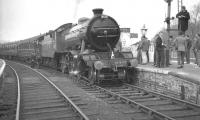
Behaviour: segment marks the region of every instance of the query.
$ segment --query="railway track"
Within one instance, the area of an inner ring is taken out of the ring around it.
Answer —
[[[12,68],[16,75],[16,77],[18,81],[18,96],[17,101],[16,116],[15,120],[89,120],[89,118],[83,113],[79,107],[74,104],[72,100],[69,99],[64,93],[42,74],[34,70],[27,67],[11,64],[12,66],[13,67],[9,66]]]
[[[113,87],[113,86],[102,87],[94,85],[90,85],[89,83],[81,81],[83,82],[80,83],[85,85],[80,85],[81,88],[91,93],[95,94],[101,98],[111,98],[111,103],[123,102],[133,107],[134,111],[136,107],[136,109],[145,113],[148,115],[148,118],[145,117],[141,119],[147,120],[151,119],[156,120],[200,120],[200,106],[184,101],[177,99],[164,95],[155,92],[149,91],[132,85],[126,84],[121,85],[123,86],[117,86]],[[136,118],[134,119],[138,119],[140,118]]]
[[[7,67],[5,67],[4,74],[4,78],[1,85],[3,86],[2,91],[2,95],[0,92],[0,120],[14,120],[15,116],[16,106],[17,90],[17,86],[16,83],[17,83],[15,78],[15,74],[13,72],[11,68]]]
[[[169,97],[168,96],[153,92],[134,86],[128,84],[124,84],[121,86],[106,86],[102,87],[94,85],[90,85],[90,84],[82,80],[74,80],[80,88],[87,92],[90,96],[93,95],[97,98],[107,102],[107,105],[112,106],[112,105],[116,107],[116,109],[120,109],[121,104],[121,110],[125,115],[124,119],[128,118],[132,120],[200,120],[200,106],[195,105],[184,101]],[[43,119],[64,119],[63,115],[67,115],[63,112],[64,106],[63,109],[46,110],[46,108],[40,112],[37,109],[36,112],[24,113],[18,115],[22,118],[27,117],[26,119],[32,119],[38,115],[44,114],[44,115],[49,117],[47,118],[40,118]],[[43,86],[50,86],[39,82],[44,76],[40,78],[34,78],[36,75],[31,74],[34,80],[30,80],[30,74],[26,71],[27,74],[24,75],[22,74],[25,84],[30,85],[32,82],[32,86],[25,87],[27,91],[35,91],[26,94],[24,94],[32,99],[34,98],[30,96],[37,96],[36,94],[37,90],[32,90],[38,87],[34,84],[40,84],[41,89],[44,89]],[[36,107],[36,105],[40,106],[43,103],[45,103],[47,108],[51,107],[55,102],[57,105],[58,101],[51,101],[52,98],[57,98],[56,92],[49,92],[48,88],[45,94],[39,91],[38,92],[47,97],[48,100],[43,102],[40,100],[36,103],[31,101],[30,103],[24,103],[30,106]],[[73,116],[68,119],[80,119],[79,115],[75,114],[73,111],[69,113]],[[72,108],[66,108],[68,112]],[[42,98],[40,95],[36,98]],[[77,99],[75,95],[74,98],[69,99]],[[59,103],[63,100],[59,99]],[[53,118],[50,115],[54,114]],[[25,105],[19,105],[23,107]],[[27,112],[27,109],[23,110]],[[100,113],[94,113],[97,115]],[[48,98],[48,96],[53,96],[51,97]],[[47,101],[50,100],[50,102]],[[129,107],[124,106],[130,106]],[[120,110],[117,111],[120,112]]]
[[[67,84],[75,82],[77,80],[70,80],[63,77],[59,77],[61,78],[60,80],[58,76],[62,76],[61,73],[55,71],[55,70],[49,73],[42,70],[38,70],[47,77],[58,86],[63,90],[61,91],[65,91],[65,94],[78,106],[80,106],[81,110],[84,110],[84,113],[92,120],[125,120],[133,120],[133,118],[140,118],[137,120],[147,120],[148,116],[141,112],[134,111],[130,110],[130,108],[129,106],[125,104],[125,106],[123,103],[115,104],[111,101],[112,102],[108,104],[101,100],[89,94],[85,91],[79,87],[77,89],[76,84],[72,85],[65,85]],[[32,74],[28,74],[26,79],[31,79]],[[34,78],[32,82],[37,82]],[[63,120],[62,115],[61,118],[57,118],[62,120]],[[44,118],[45,120],[49,119],[51,118]],[[133,116],[132,113],[132,112],[135,112]],[[83,91],[85,92],[80,92],[80,90]],[[23,72],[24,72],[24,70],[20,70]],[[39,118],[35,118],[33,119],[37,119]],[[52,118],[55,119],[57,119],[56,118]]]

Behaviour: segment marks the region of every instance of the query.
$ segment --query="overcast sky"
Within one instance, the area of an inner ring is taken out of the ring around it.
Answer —
[[[63,24],[71,22],[76,24],[79,17],[92,17],[93,14],[92,11],[93,8],[104,8],[104,14],[112,16],[118,23],[122,27],[126,27],[131,28],[131,32],[141,34],[140,30],[144,23],[148,29],[147,36],[150,40],[161,28],[165,27],[165,23],[163,22],[167,14],[167,3],[163,0],[0,0],[0,40],[14,41],[23,39],[47,32],[56,28]],[[183,0],[183,3],[190,12],[194,4],[200,1],[200,0]],[[177,13],[177,0],[172,0],[172,17]]]

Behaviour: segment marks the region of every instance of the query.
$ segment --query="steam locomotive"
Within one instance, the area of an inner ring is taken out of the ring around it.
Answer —
[[[108,81],[112,80],[119,81],[123,81],[127,80],[128,70],[132,68],[137,66],[137,60],[133,58],[132,52],[123,52],[118,48],[116,47],[119,42],[120,34],[120,29],[118,23],[111,17],[103,14],[103,9],[98,9],[93,9],[94,16],[90,19],[86,18],[80,18],[77,24],[68,23],[61,26],[56,29],[44,34],[39,35],[28,39],[10,43],[2,44],[0,48],[1,50],[0,55],[11,59],[15,58],[24,60],[36,65],[44,65],[53,67],[60,70],[64,73],[72,74],[76,75],[80,75],[87,78],[91,84],[99,84],[104,81]]]

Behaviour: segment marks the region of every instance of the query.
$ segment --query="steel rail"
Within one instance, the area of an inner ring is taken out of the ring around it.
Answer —
[[[17,79],[17,104],[16,113],[15,120],[20,120],[20,112],[21,98],[21,92],[20,94],[21,89],[20,86],[19,77],[15,69],[9,65],[6,66],[8,66],[13,70]]]
[[[132,85],[124,83],[125,86],[126,84],[126,86],[138,89],[152,94],[163,97],[163,98],[170,99],[177,103],[177,102],[185,105],[190,105],[187,107],[199,108],[200,110],[200,105],[194,104],[186,101],[171,97],[172,96],[168,96],[160,93],[145,89],[146,88],[141,88],[137,86]]]
[[[73,110],[77,111],[75,112],[79,114],[79,117],[81,117],[81,120],[90,120],[81,110],[80,108],[73,103],[73,101],[71,101],[69,97],[68,97],[63,93],[61,89],[60,89],[52,82],[45,76],[43,74],[36,70],[31,68],[31,67],[21,64],[22,65],[30,69],[39,74],[46,80],[54,87],[55,87],[58,92],[70,103],[70,105],[73,109]],[[19,64],[21,63],[16,63]]]
[[[4,60],[0,59],[0,62],[2,62],[0,65],[0,77],[1,77],[4,71],[6,64]]]
[[[87,82],[85,80],[85,84],[86,83],[92,87],[94,87],[101,91],[105,92],[106,94],[111,95],[115,97],[121,99],[119,100],[123,100],[129,104],[133,104],[137,107],[136,108],[146,113],[151,116],[159,119],[170,120],[175,120],[175,119],[168,116],[160,112],[154,110],[141,104],[134,101],[130,99],[126,98],[111,91],[105,89],[101,87],[95,85],[91,85]],[[88,79],[84,77],[80,77],[82,78],[87,80]]]

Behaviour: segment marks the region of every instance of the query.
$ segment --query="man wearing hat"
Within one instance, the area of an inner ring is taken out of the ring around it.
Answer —
[[[185,34],[185,32],[188,28],[188,20],[190,19],[190,15],[188,11],[187,11],[185,6],[183,6],[182,5],[181,10],[176,16],[177,19],[178,17],[178,30],[184,32]]]

